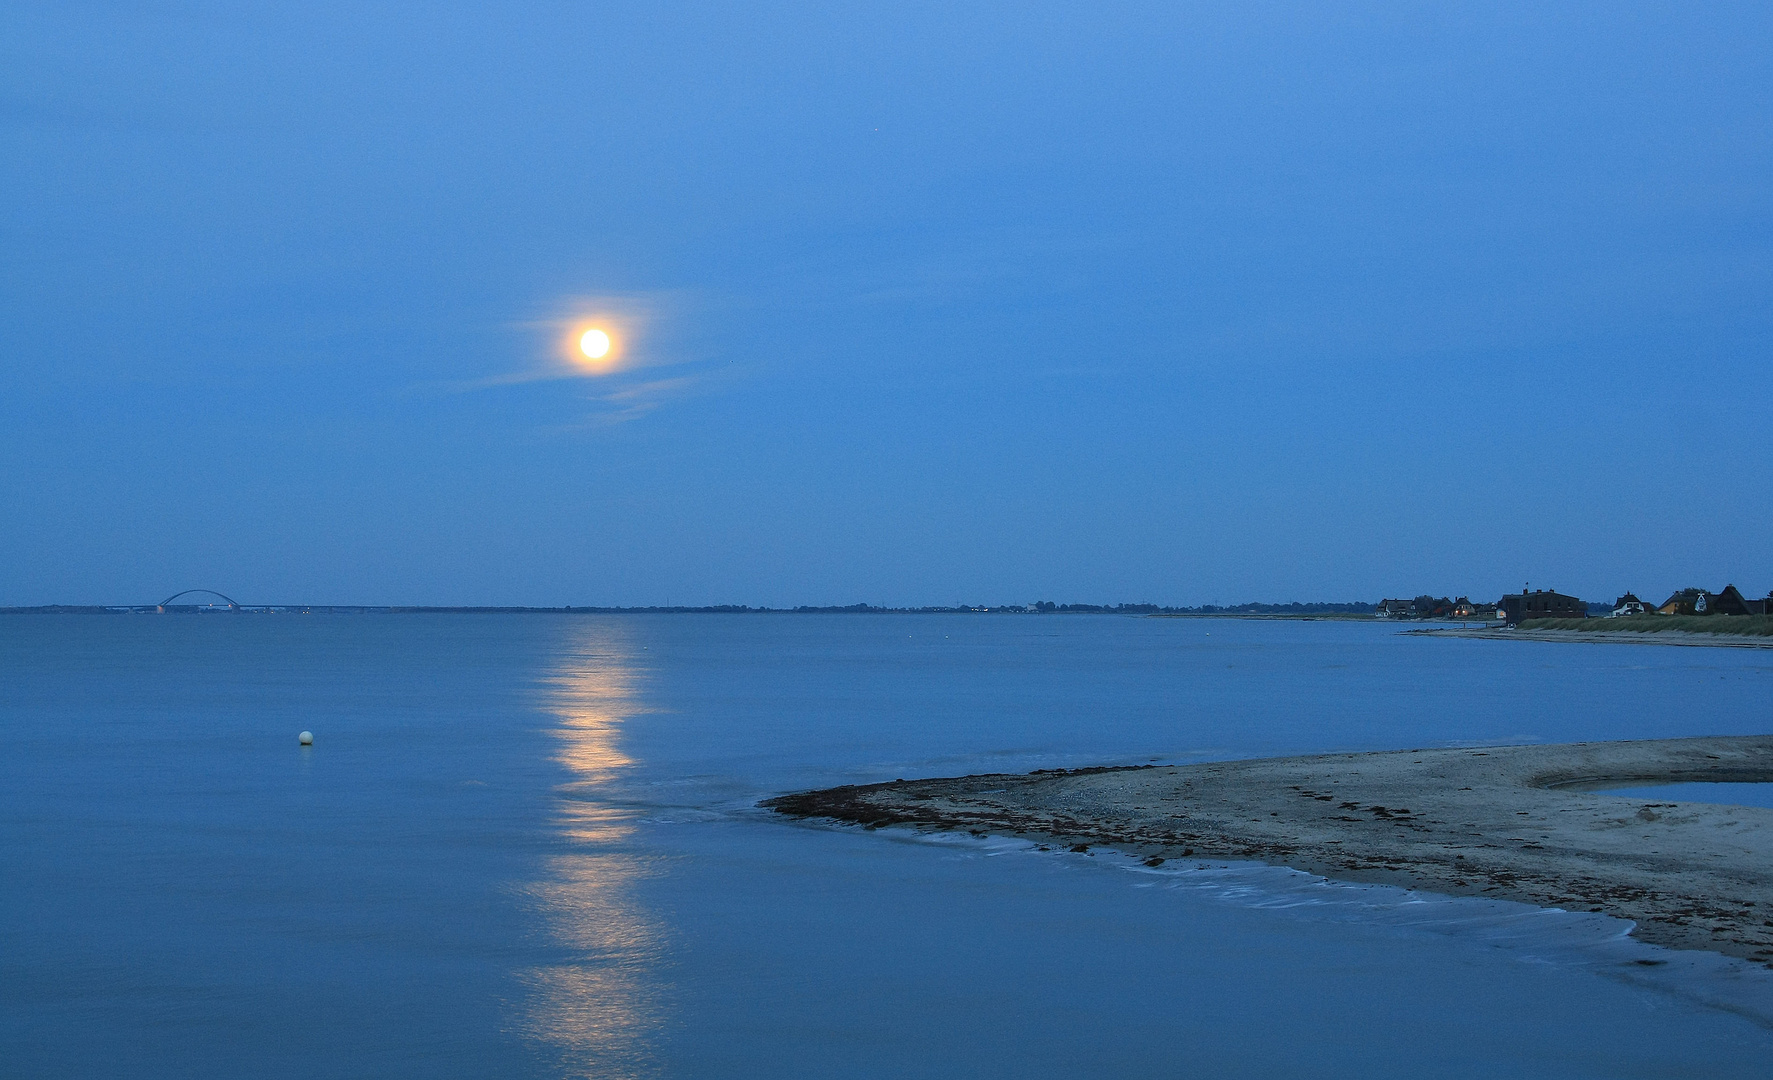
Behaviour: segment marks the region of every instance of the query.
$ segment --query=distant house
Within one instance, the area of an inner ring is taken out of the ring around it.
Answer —
[[[1744,597],[1734,585],[1727,584],[1722,591],[1715,593],[1699,588],[1683,589],[1670,596],[1657,610],[1660,614],[1677,615],[1744,615],[1773,613],[1773,591],[1765,598],[1751,600]]]
[[[1455,601],[1452,613],[1453,617],[1463,619],[1491,619],[1496,617],[1497,610],[1496,605],[1475,603],[1462,596]]]
[[[1443,618],[1451,615],[1453,601],[1445,597],[1438,598],[1428,594],[1421,594],[1409,601],[1407,618],[1422,619]]]
[[[1690,615],[1706,613],[1709,595],[1705,590],[1697,588],[1686,588],[1675,593],[1655,609],[1662,615]]]
[[[1397,599],[1385,599],[1379,602],[1374,611],[1375,617],[1398,619],[1438,619],[1454,617],[1455,602],[1448,598],[1422,594],[1409,600]]]
[[[1681,590],[1669,597],[1657,610],[1662,614],[1677,615],[1705,615],[1716,614],[1741,615],[1765,613],[1765,601],[1747,601],[1734,585],[1726,585],[1721,592],[1713,593],[1703,589],[1691,588]]]
[[[1749,604],[1733,584],[1727,584],[1721,592],[1711,596],[1708,603],[1708,610],[1713,614],[1736,615],[1747,615],[1751,613]]]
[[[1618,617],[1642,615],[1653,612],[1652,608],[1633,594],[1628,592],[1616,600],[1611,612],[1612,616]]]
[[[1550,590],[1536,590],[1529,592],[1505,595],[1498,605],[1498,616],[1511,626],[1528,619],[1553,618],[1584,618],[1587,613],[1586,604],[1578,598]]]

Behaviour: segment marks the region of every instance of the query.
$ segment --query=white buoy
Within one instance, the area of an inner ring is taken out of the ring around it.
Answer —
[[[312,732],[303,730],[298,737],[300,745],[305,746],[311,746],[313,743],[313,736]]]

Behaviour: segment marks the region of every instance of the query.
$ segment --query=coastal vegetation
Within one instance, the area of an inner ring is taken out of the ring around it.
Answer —
[[[1674,631],[1697,634],[1773,637],[1773,615],[1667,615],[1647,614],[1627,617],[1554,618],[1524,620],[1517,625],[1520,630],[1554,630],[1613,633],[1654,633]]]

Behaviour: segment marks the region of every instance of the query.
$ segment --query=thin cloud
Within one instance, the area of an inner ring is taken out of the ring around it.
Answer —
[[[681,329],[686,304],[679,294],[606,294],[574,297],[550,305],[554,312],[546,317],[510,323],[510,329],[529,338],[530,368],[472,378],[421,384],[410,389],[455,394],[481,392],[548,382],[573,382],[609,388],[586,398],[600,407],[577,426],[604,427],[642,418],[706,380],[703,373],[636,379],[644,372],[705,362],[707,357],[692,359],[679,355],[668,339]],[[589,358],[580,351],[579,342],[590,328],[603,332],[610,346],[608,357]]]
[[[585,426],[609,427],[639,419],[651,413],[672,399],[683,396],[705,380],[701,376],[685,375],[628,385],[607,394],[599,395],[593,399],[610,407],[606,411],[596,412],[586,418]]]

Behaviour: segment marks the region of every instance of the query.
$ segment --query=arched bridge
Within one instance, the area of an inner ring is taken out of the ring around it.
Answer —
[[[156,606],[162,610],[178,598],[195,593],[201,593],[215,596],[226,602],[230,610],[240,611],[240,605],[229,597],[214,590],[202,589],[189,589],[174,594],[162,601]]]

